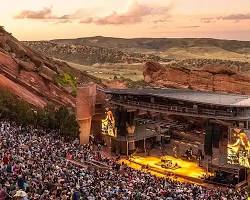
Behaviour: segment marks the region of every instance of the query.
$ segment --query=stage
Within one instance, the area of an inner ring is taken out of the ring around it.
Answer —
[[[119,161],[122,162],[126,164],[130,167],[139,170],[148,170],[153,174],[157,176],[163,177],[174,176],[178,178],[185,179],[194,182],[201,183],[203,182],[202,177],[207,174],[208,176],[208,174],[205,169],[199,167],[197,163],[180,159],[170,156],[164,156],[164,160],[168,160],[173,163],[173,167],[168,168],[164,167],[164,162],[161,161],[163,157],[149,156],[141,157],[143,156],[132,156],[128,159],[123,159]]]

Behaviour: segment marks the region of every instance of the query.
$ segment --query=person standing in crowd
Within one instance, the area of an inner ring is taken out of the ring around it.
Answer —
[[[7,199],[7,195],[6,188],[5,188],[0,185],[0,200],[6,200]]]
[[[77,186],[75,191],[74,189],[72,196],[72,200],[80,200],[81,199],[81,195],[79,191],[80,187],[78,186]]]

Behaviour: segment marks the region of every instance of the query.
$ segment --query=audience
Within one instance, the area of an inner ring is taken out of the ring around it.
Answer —
[[[238,191],[231,189],[211,189],[193,184],[187,183],[183,183],[166,178],[158,178],[142,171],[136,171],[124,165],[119,165],[116,160],[105,157],[100,150],[100,146],[90,145],[79,145],[79,140],[69,141],[62,137],[55,131],[46,131],[29,127],[22,128],[14,123],[0,122],[0,157],[1,161],[0,172],[0,200],[17,199],[25,200],[29,199],[40,200],[78,200],[82,199],[91,200],[115,200],[119,199],[130,200],[148,200],[226,200],[243,200],[247,199],[247,194],[244,190]],[[86,164],[88,162],[97,161],[106,165],[110,166],[110,170],[98,169]],[[67,159],[77,161],[87,167],[78,167]]]

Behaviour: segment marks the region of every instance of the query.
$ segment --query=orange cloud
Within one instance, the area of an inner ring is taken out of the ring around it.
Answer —
[[[193,25],[189,26],[180,26],[176,28],[179,28],[188,29],[199,28],[201,26],[196,25]]]
[[[216,21],[215,18],[209,17],[205,17],[203,18],[202,18],[199,20],[203,23],[211,23]]]
[[[233,20],[237,21],[244,20],[250,20],[250,13],[246,13],[248,14],[234,14],[226,16],[219,17],[219,19],[226,20]]]
[[[44,8],[41,10],[34,11],[30,10],[24,10],[20,12],[20,13],[13,17],[16,19],[28,19],[45,20],[43,19],[52,20],[62,20],[61,22],[59,21],[59,23],[63,23],[70,22],[70,20],[75,19],[76,19],[80,18],[79,13],[80,10],[77,10],[75,13],[71,14],[66,14],[61,16],[57,16],[53,14],[52,9],[53,8]]]
[[[151,5],[141,5],[136,2],[130,6],[126,12],[122,13],[113,12],[112,14],[99,18],[87,18],[80,21],[80,23],[94,23],[98,25],[114,25],[133,24],[138,23],[143,21],[143,18],[147,16],[164,15],[164,16],[168,14],[168,12],[171,8],[171,6],[165,7],[159,7]]]
[[[55,17],[53,15],[52,17],[52,12],[51,8],[44,8],[44,9],[36,11],[28,10],[24,10],[19,13],[19,14],[14,17],[14,18],[19,19],[26,19],[24,18],[29,19],[50,19]]]
[[[93,18],[91,17],[90,17],[80,20],[80,23],[86,24],[91,23],[93,22]]]
[[[23,10],[13,18],[17,19],[21,19],[50,20],[56,20],[60,23],[65,23],[72,22],[72,20],[80,20],[79,23],[88,24],[92,23],[99,25],[113,25],[132,24],[139,23],[143,21],[144,17],[151,16],[160,16],[164,18],[164,20],[169,17],[168,12],[172,8],[172,4],[168,6],[164,7],[159,6],[152,4],[140,4],[135,1],[134,2],[128,9],[128,10],[122,13],[114,12],[112,14],[102,17],[85,17],[87,12],[86,10],[80,9],[73,13],[60,16],[53,15],[52,8],[45,8],[36,11],[32,10]]]
[[[72,23],[72,21],[68,19],[63,19],[65,20],[59,20],[56,22],[55,23],[55,24],[59,24]]]
[[[204,23],[209,23],[216,22],[218,20],[226,20],[238,22],[244,20],[250,20],[250,13],[246,13],[248,14],[233,14],[225,16],[213,17],[209,17],[201,18],[200,21]]]

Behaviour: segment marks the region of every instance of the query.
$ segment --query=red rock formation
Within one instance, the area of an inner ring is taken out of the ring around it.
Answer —
[[[18,96],[24,98],[22,99],[34,105],[39,107],[43,107],[46,106],[47,103],[46,100],[45,100],[34,94],[25,88],[7,78],[1,74],[0,75],[0,88],[4,88],[12,93],[16,94]]]
[[[126,89],[127,87],[127,85],[125,81],[119,80],[106,80],[108,81],[103,81],[103,83],[106,87],[114,89]]]
[[[189,88],[202,91],[216,91],[220,92],[231,93],[250,94],[250,76],[242,73],[238,72],[238,67],[230,66],[205,66],[200,69],[190,69],[182,68],[164,67],[158,63],[154,63],[150,62],[145,64],[144,73],[144,80],[153,86],[161,87],[180,88]]]
[[[96,85],[94,84],[89,84],[78,88],[77,97],[77,105],[76,110],[77,116],[77,120],[79,124],[80,128],[80,143],[83,144],[88,144],[89,142],[89,137],[90,135],[92,118],[95,113],[96,93]]]
[[[150,82],[151,81],[151,77],[156,73],[162,70],[163,69],[163,65],[162,67],[159,63],[151,62],[147,62],[145,66],[144,73],[143,71],[144,78],[146,82]]]
[[[54,103],[56,105],[62,105],[75,107],[76,101],[75,97],[68,91],[64,87],[59,85],[55,80],[55,76],[65,73],[69,73],[77,77],[79,82],[88,82],[90,78],[80,71],[73,69],[65,63],[43,56],[35,52],[17,40],[10,34],[0,27],[0,88],[6,89],[17,96],[34,105],[40,107],[46,106],[48,102]]]

